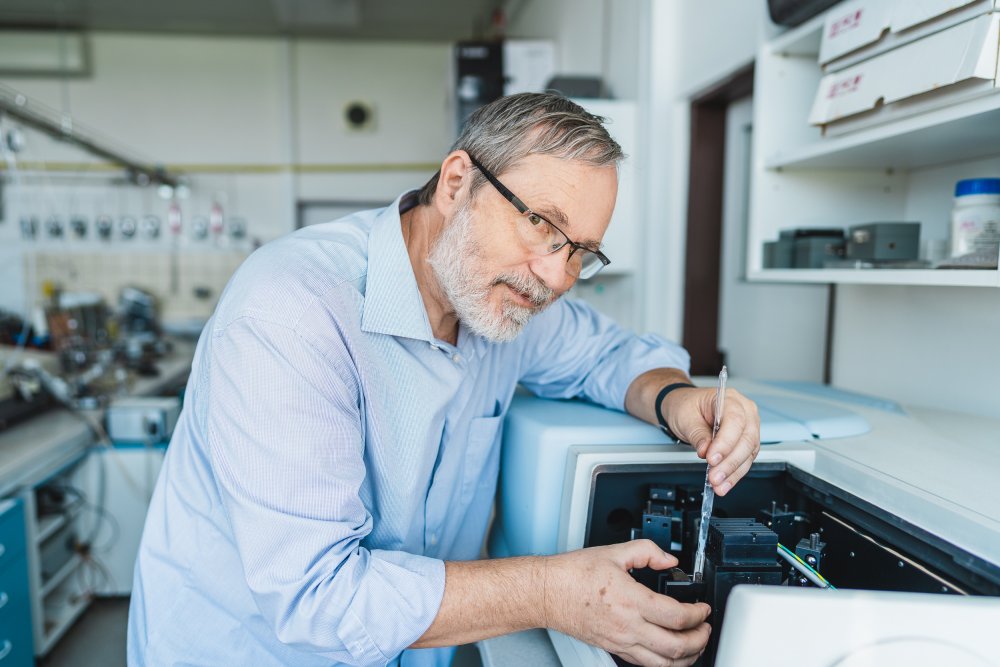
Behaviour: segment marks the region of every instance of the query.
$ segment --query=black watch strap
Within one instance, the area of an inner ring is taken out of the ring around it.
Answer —
[[[679,442],[680,440],[671,430],[661,410],[662,404],[667,395],[675,389],[686,388],[693,388],[695,385],[685,382],[678,382],[666,386],[658,393],[655,403],[655,413],[661,429],[667,436],[674,440]]]

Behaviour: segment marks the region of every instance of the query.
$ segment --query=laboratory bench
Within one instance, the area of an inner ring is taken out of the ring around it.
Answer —
[[[34,655],[45,655],[88,606],[93,596],[85,591],[80,571],[87,559],[79,553],[68,554],[86,512],[84,498],[68,503],[65,511],[39,514],[40,490],[58,487],[59,479],[68,479],[86,469],[88,460],[105,449],[94,447],[99,441],[92,424],[100,424],[104,417],[103,409],[76,412],[57,407],[0,432],[0,659],[3,665],[33,665]],[[157,363],[159,375],[137,378],[130,387],[129,396],[157,396],[183,386],[190,371],[195,344],[185,340],[172,341],[172,351]],[[130,513],[138,518],[139,524],[129,537],[137,545],[147,498],[131,503]],[[114,473],[117,468],[108,466],[101,474]],[[88,523],[99,520],[93,516],[88,516]]]

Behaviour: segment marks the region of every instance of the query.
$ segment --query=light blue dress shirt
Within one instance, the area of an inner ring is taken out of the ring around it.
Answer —
[[[685,350],[656,336],[635,336],[576,300],[562,299],[532,320],[514,343],[493,344],[460,328],[456,347],[433,337],[402,236],[399,212],[415,204],[412,192],[387,207],[301,230],[255,251],[232,278],[198,344],[182,412],[152,498],[136,566],[128,634],[129,665],[448,665],[453,649],[405,650],[431,626],[444,591],[444,560],[475,560],[483,540],[497,483],[501,423],[518,382],[545,397],[583,397],[620,411],[629,382],[644,371],[661,366],[688,368]]]

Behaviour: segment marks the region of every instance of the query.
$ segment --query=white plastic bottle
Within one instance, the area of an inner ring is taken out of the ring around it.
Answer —
[[[995,259],[1000,252],[1000,178],[980,178],[960,180],[956,185],[951,231],[951,257],[957,257],[973,253],[980,254]]]

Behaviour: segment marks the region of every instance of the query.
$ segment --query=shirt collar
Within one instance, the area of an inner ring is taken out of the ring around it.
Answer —
[[[363,331],[427,341],[433,341],[433,335],[403,237],[401,228],[400,209],[408,210],[415,205],[416,191],[409,191],[402,194],[388,207],[378,214],[370,233],[368,247],[368,268],[361,325]]]

